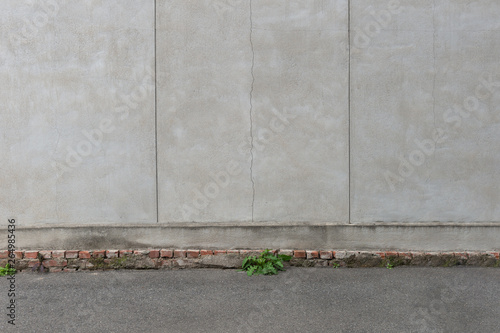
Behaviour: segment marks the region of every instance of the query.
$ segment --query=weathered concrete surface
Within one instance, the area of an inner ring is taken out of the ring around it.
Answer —
[[[347,0],[316,1],[306,2],[298,0],[282,2],[253,0],[252,5],[252,30],[250,35],[254,57],[252,74],[254,79],[252,94],[252,141],[246,145],[246,150],[252,149],[252,175],[255,193],[253,217],[255,221],[271,221],[348,222],[348,67]]]
[[[347,0],[304,1],[238,0],[211,1],[157,0],[142,0],[75,2],[45,0],[36,2],[7,0],[0,3],[0,98],[1,168],[0,225],[10,216],[18,220],[21,247],[36,248],[58,244],[71,247],[166,245],[176,247],[215,245],[222,247],[309,247],[308,243],[364,249],[381,248],[436,250],[492,250],[499,235],[497,227],[459,224],[475,222],[500,222],[500,78],[498,55],[500,51],[500,4],[496,1],[446,0],[350,1],[350,15]],[[419,228],[413,225],[349,226],[345,224],[393,223],[429,222]],[[201,224],[200,230],[188,225],[165,225],[193,221]],[[64,227],[35,229],[20,228],[54,224]],[[161,225],[154,229],[158,214]],[[216,222],[227,222],[223,229]]]
[[[2,136],[0,147],[1,165],[0,215],[4,224],[6,217],[16,217],[19,225],[32,225],[40,223],[96,223],[108,222],[121,223],[156,222],[155,194],[154,105],[154,1],[79,1],[69,3],[65,1],[8,1],[1,2],[0,19],[2,30],[0,37],[0,125]]]
[[[249,6],[247,1],[211,1],[159,0],[157,10],[158,130],[158,170],[159,222],[184,221],[251,221],[252,187],[250,179],[250,150],[242,155],[238,153],[239,144],[246,142],[250,128],[250,104],[252,52],[249,40],[250,26]]]
[[[348,217],[347,34],[347,0],[307,3],[296,1],[278,4],[272,1],[254,1],[209,2],[191,1],[160,1],[158,8],[158,141],[160,222],[181,221],[336,221],[347,222]]]
[[[362,225],[358,224],[344,225],[333,223],[320,223],[316,224],[260,222],[248,223],[195,223],[132,225],[117,224],[113,225],[74,226],[66,225],[20,228],[16,230],[17,248],[24,249],[134,249],[152,248],[235,249],[291,248],[300,249],[326,249],[385,250],[446,251],[491,251],[499,249],[500,227],[499,223],[481,224],[440,224],[434,223],[422,224],[379,224]],[[0,230],[0,239],[7,239],[6,227]],[[0,243],[0,249],[7,249],[7,242]]]
[[[500,3],[493,1],[402,1],[400,6],[389,7],[389,1],[351,1],[352,45],[351,66],[351,222],[397,221],[401,222],[438,221],[445,222],[500,221],[500,145],[500,68],[497,56],[500,52]]]

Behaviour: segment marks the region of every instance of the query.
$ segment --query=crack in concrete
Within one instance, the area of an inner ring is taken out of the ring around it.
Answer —
[[[250,177],[252,185],[252,200],[251,213],[251,217],[252,223],[254,220],[254,213],[255,191],[255,184],[253,176],[253,165],[254,159],[253,150],[254,146],[253,141],[253,105],[252,103],[254,84],[255,79],[254,74],[254,58],[255,56],[253,43],[252,38],[253,29],[252,10],[252,0],[250,0],[249,3],[250,34],[249,39],[250,42],[252,55],[251,70],[251,74],[252,78],[250,94],[250,136],[251,140],[250,151],[251,156],[250,169]]]

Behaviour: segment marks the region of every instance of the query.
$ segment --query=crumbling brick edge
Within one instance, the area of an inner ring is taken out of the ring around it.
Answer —
[[[70,272],[90,270],[147,269],[217,268],[239,268],[243,259],[247,256],[260,254],[263,250],[231,250],[165,249],[133,249],[128,250],[36,250],[14,251],[15,267],[18,272],[29,271],[41,261],[49,272]],[[286,265],[304,267],[389,267],[404,266],[451,267],[460,265],[486,267],[500,267],[500,252],[437,252],[409,251],[405,252],[387,251],[358,251],[336,250],[302,250],[280,249],[272,252],[293,256],[291,261]],[[0,266],[6,266],[10,254],[8,250],[0,250]]]

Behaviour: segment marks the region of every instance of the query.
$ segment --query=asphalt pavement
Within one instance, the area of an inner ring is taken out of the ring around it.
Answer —
[[[0,305],[3,310],[0,332],[100,332],[218,332],[385,332],[500,332],[500,269],[459,267],[447,268],[397,267],[393,269],[379,268],[357,269],[331,268],[290,268],[276,276],[259,276],[247,277],[245,273],[234,270],[218,270],[214,269],[118,271],[38,274],[34,273],[20,273],[15,276],[15,326],[8,323],[10,281],[5,276],[0,279]]]

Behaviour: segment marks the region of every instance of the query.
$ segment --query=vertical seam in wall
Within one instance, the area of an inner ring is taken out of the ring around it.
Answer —
[[[155,94],[154,92],[155,98],[154,102],[155,104],[154,108],[155,116],[155,168],[156,178],[155,182],[156,190],[156,222],[159,223],[159,198],[158,191],[159,193],[158,180],[158,154],[157,125],[158,122],[157,113],[157,57],[156,46],[157,42],[157,38],[156,34],[157,24],[156,20],[157,16],[157,2],[158,1],[154,0],[154,62],[155,84],[155,88],[154,86]]]
[[[348,25],[347,35],[348,39],[348,96],[348,224],[351,224],[351,98],[350,94],[351,88],[351,52],[350,19],[350,4],[351,4],[350,0],[346,0],[348,1],[348,11],[347,15]]]
[[[251,77],[252,77],[250,94],[249,98],[250,108],[249,112],[250,118],[250,137],[251,141],[250,152],[251,156],[250,167],[250,178],[252,185],[252,196],[251,217],[251,221],[254,222],[254,214],[255,192],[255,183],[253,175],[253,167],[254,159],[253,150],[254,146],[253,129],[253,120],[252,116],[253,112],[253,103],[252,103],[255,78],[254,73],[254,65],[255,55],[252,38],[253,29],[252,8],[252,0],[249,0],[249,10],[250,30],[250,34],[249,39],[252,53],[251,72]]]

